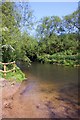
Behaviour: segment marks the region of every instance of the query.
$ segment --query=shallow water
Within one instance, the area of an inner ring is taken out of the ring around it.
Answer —
[[[75,118],[79,117],[78,113],[80,108],[78,104],[79,100],[78,102],[78,68],[75,68],[67,66],[61,66],[49,64],[46,64],[34,63],[28,68],[26,63],[18,63],[18,66],[22,69],[25,74],[27,78],[27,80],[23,81],[16,95],[18,96],[20,93],[20,99],[17,100],[17,96],[16,98],[17,104],[16,108],[20,106],[24,106],[25,111],[22,109],[23,116],[28,117],[49,118]],[[14,107],[16,103],[14,101]],[[28,103],[27,107],[25,107],[27,103]],[[42,117],[40,115],[41,113]],[[16,111],[15,109],[14,111]],[[26,114],[25,112],[26,110]]]
[[[31,78],[37,81],[38,82],[46,84],[46,83],[49,84],[55,84],[53,85],[57,84],[57,85],[72,84],[70,83],[78,84],[78,69],[80,68],[75,68],[67,66],[63,66],[50,64],[46,64],[34,63],[28,68],[26,63],[18,63],[19,67],[21,68],[28,78]]]

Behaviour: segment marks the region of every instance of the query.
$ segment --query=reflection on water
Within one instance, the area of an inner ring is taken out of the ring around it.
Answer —
[[[26,76],[35,78],[41,82],[48,82],[52,84],[53,83],[58,83],[62,84],[60,83],[66,83],[64,82],[69,83],[74,83],[72,82],[77,83],[78,83],[78,68],[75,68],[67,66],[63,67],[65,66],[60,66],[49,64],[44,64],[34,63],[28,68],[26,64],[25,63],[22,63],[18,64],[21,69],[25,72]]]
[[[36,106],[38,110],[41,106],[41,110],[46,112],[44,113],[46,113],[48,109],[49,115],[52,118],[60,117],[67,118],[71,117],[75,118],[78,117],[78,112],[79,108],[78,103],[78,68],[76,68],[65,66],[67,67],[54,65],[48,64],[44,64],[34,63],[28,68],[26,64],[27,63],[18,63],[18,66],[21,68],[28,78],[28,79],[25,84],[25,80],[22,84],[24,87],[20,92],[21,95],[23,95],[23,97],[22,99],[28,99],[28,98],[24,97],[28,95],[29,96],[29,100],[29,102],[31,98],[31,100],[36,102],[35,105],[38,102],[43,105],[40,105],[42,106],[36,105]],[[46,111],[45,107],[45,105],[47,109]]]

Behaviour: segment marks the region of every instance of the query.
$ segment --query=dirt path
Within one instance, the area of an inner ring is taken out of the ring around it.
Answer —
[[[47,118],[45,117],[49,117],[48,112],[48,110],[46,114],[45,111],[46,108],[43,104],[42,106],[44,107],[42,108],[41,107],[40,95],[37,94],[39,93],[35,93],[35,90],[37,90],[36,83],[35,86],[33,82],[30,82],[26,84],[26,82],[25,82],[19,86],[18,89],[9,95],[9,94],[6,94],[6,90],[4,89],[8,89],[8,93],[10,89],[10,86],[9,88],[5,87],[7,88],[3,88],[3,118],[16,118],[14,117],[19,118],[37,118],[41,117],[42,114],[42,117]],[[16,88],[15,84],[14,86],[14,90]],[[45,107],[45,108],[44,110],[43,108]],[[8,97],[6,96],[8,95]]]
[[[49,85],[45,84],[45,85],[40,84],[37,82],[33,80],[34,81],[27,79],[29,80],[25,80],[23,83],[7,82],[6,80],[2,80],[3,85],[2,86],[2,117],[5,118],[76,118],[80,117],[78,115],[79,108],[77,98],[75,92],[75,96],[72,96],[72,94],[67,93],[67,88],[64,88],[64,90],[56,90],[56,87]],[[65,91],[65,93],[63,92],[61,91]],[[70,89],[69,87],[68,89]]]

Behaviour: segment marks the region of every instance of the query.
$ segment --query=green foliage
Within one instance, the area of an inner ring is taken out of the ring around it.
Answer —
[[[0,77],[1,79],[3,75],[0,71]]]
[[[3,62],[5,62],[14,61],[15,59],[15,54],[14,53],[15,49],[10,45],[9,45],[5,44],[7,45],[2,45],[2,58]]]
[[[47,36],[49,36],[57,32],[58,32],[61,22],[61,19],[57,16],[52,16],[50,17],[43,17],[40,21],[38,25],[36,30],[37,34],[38,37],[42,39]]]
[[[14,80],[18,82],[20,82],[24,80],[25,79],[25,75],[24,74],[20,69],[20,68],[16,66],[16,68],[15,72],[8,72],[6,76],[6,79],[9,80]],[[0,72],[0,78],[4,77],[3,73]]]
[[[32,37],[25,33],[23,33],[22,38],[21,36],[22,40],[21,44],[22,42],[21,47],[22,52],[26,53],[25,54],[28,58],[28,59],[32,60],[36,59],[38,47],[38,42]]]
[[[80,52],[79,33],[79,29],[78,24],[79,26],[78,20],[79,14],[79,10],[77,10],[71,14],[63,17],[62,19],[57,16],[51,16],[43,17],[38,23],[36,31],[36,35],[37,37],[35,38],[29,34],[28,34],[30,31],[30,29],[33,29],[33,15],[28,3],[21,3],[7,2],[3,2],[1,6],[0,5],[0,9],[2,9],[2,25],[0,22],[0,28],[2,31],[2,43],[0,43],[0,56],[2,56],[2,58],[0,58],[0,61],[5,62],[14,61],[12,60],[19,61],[17,60],[25,61],[30,65],[32,61],[38,61],[44,63],[55,63],[60,64],[71,65],[71,66],[79,64],[80,58],[79,56],[78,58],[78,53]]]
[[[78,24],[79,10],[76,10],[76,11],[69,15],[63,17],[63,19],[61,19],[57,16],[45,17],[42,19],[41,20],[38,26],[37,27],[37,36],[39,36],[39,41],[38,45],[39,43],[39,49],[38,47],[39,54],[37,56],[37,61],[44,63],[54,63],[68,65],[74,66],[80,64],[79,49],[80,49],[79,40],[79,29]]]
[[[26,50],[24,44],[26,44],[28,46],[26,41],[29,39],[27,39],[28,37],[28,33],[27,36],[24,40],[22,33],[21,32],[21,28],[27,27],[27,29],[29,25],[32,26],[31,23],[32,25],[32,12],[29,7],[28,4],[28,3],[23,4],[19,3],[9,2],[3,2],[1,6],[0,7],[1,11],[2,9],[2,21],[3,21],[1,25],[0,23],[0,29],[2,29],[2,42],[0,43],[1,45],[2,53],[1,51],[2,55],[1,53],[2,57],[2,60],[0,61],[5,62],[7,62],[15,60],[22,60],[28,62],[30,65],[31,60],[27,57],[26,52]],[[25,11],[24,12],[23,7],[25,7]],[[25,35],[24,36],[25,38]]]
[[[19,28],[17,27],[18,25],[16,21],[16,19],[14,13],[15,13],[14,8],[14,3],[6,2],[4,2],[0,7],[2,10],[2,22],[3,20],[1,28],[2,30],[2,44],[1,42],[2,48],[1,46],[2,50],[2,62],[6,62],[13,61],[15,58],[16,57],[15,50],[14,46],[15,46],[17,38],[19,38],[17,36],[19,33]]]
[[[74,66],[79,64],[80,56],[80,55],[71,55],[71,53],[68,49],[68,51],[56,53],[52,55],[48,54],[44,54],[40,56],[37,57],[37,60],[42,63],[49,63],[54,64],[54,63],[67,65]],[[67,53],[68,53],[68,54],[67,55]],[[69,53],[70,53],[70,54],[69,55]]]

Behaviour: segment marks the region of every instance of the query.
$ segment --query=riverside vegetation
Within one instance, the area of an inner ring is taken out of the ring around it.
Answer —
[[[0,8],[2,11],[2,25],[0,22],[0,31],[2,31],[2,38],[1,36],[2,41],[0,41],[0,61],[4,62],[8,62],[16,60],[17,61],[26,61],[30,66],[31,62],[34,62],[48,63],[55,64],[53,63],[67,65],[72,66],[76,66],[80,64],[80,49],[79,36],[80,38],[79,29],[79,13],[80,11],[79,6],[72,14],[64,16],[65,17],[61,18],[57,16],[46,16],[42,18],[41,19],[41,20],[35,22],[34,16],[30,6],[29,3],[20,3],[2,2],[2,4],[0,4]],[[19,77],[17,73],[22,72],[19,70],[20,69],[16,67],[16,71],[18,72],[14,73]],[[29,33],[32,33],[33,29],[35,30],[35,36]],[[8,73],[7,78],[11,75],[11,77],[13,73]],[[36,28],[33,26],[37,26]],[[24,76],[23,74],[21,77]]]

